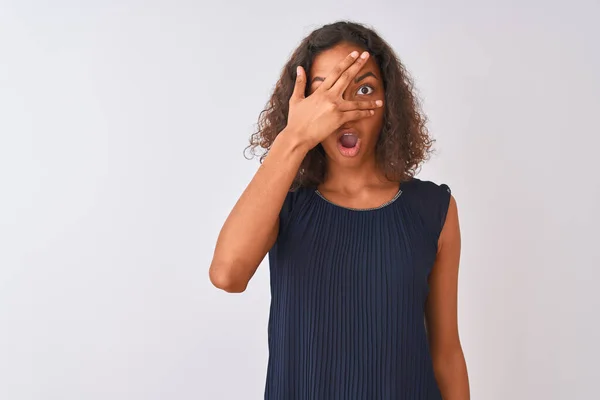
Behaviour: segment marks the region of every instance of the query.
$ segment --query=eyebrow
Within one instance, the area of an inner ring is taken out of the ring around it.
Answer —
[[[371,76],[375,78],[376,79],[378,79],[375,75],[374,73],[369,71],[362,75],[354,79],[354,83],[357,83],[369,76]],[[318,76],[316,76],[312,79],[311,84],[311,85],[318,81],[324,81],[325,78]]]

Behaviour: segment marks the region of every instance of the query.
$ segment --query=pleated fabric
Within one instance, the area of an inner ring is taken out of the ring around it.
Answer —
[[[424,320],[424,307],[429,291],[427,279],[436,257],[438,239],[445,220],[450,198],[450,187],[413,178],[400,185],[399,195],[383,206],[367,210],[350,209],[329,202],[313,188],[302,188],[288,194],[280,214],[280,229],[277,241],[269,253],[271,303],[268,330],[269,357],[264,398],[268,400],[388,400],[438,400],[442,398],[435,379]]]

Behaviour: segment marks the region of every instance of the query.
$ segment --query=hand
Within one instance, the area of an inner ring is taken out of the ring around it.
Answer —
[[[313,93],[306,97],[304,95],[306,88],[306,75],[302,67],[297,66],[297,75],[294,90],[289,102],[288,123],[286,129],[296,135],[300,135],[299,140],[311,149],[321,142],[346,122],[374,116],[374,109],[381,107],[384,103],[380,100],[376,101],[348,101],[343,99],[343,93],[359,71],[364,65],[368,59],[369,53],[364,51],[363,56],[359,57],[356,51],[346,57],[332,72]]]

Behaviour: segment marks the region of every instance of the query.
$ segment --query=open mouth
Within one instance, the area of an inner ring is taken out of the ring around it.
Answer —
[[[342,155],[348,157],[352,157],[357,155],[360,149],[360,139],[356,132],[350,130],[341,132],[338,138],[337,145],[338,143],[338,149]]]
[[[355,135],[351,133],[346,133],[341,136],[339,140],[341,145],[346,148],[351,148],[355,147],[358,141],[358,137]]]

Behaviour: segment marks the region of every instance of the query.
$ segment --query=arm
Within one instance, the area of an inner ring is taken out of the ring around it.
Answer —
[[[458,275],[461,246],[461,240],[456,200],[451,195],[447,216],[439,239],[438,252],[430,278],[430,291],[426,306],[426,320],[430,346],[436,379],[439,385],[444,400],[470,400],[470,395],[467,369],[459,337],[457,317],[457,309]]]
[[[295,133],[284,130],[277,137],[259,169],[233,208],[220,231],[209,272],[210,279],[214,286],[228,292],[243,292],[261,262],[274,243],[278,234],[279,214],[289,189],[308,150],[296,138]]]
[[[342,94],[369,57],[365,51],[364,57],[358,58],[358,52],[351,52],[309,97],[305,97],[306,77],[304,69],[298,65],[294,90],[289,101],[289,113],[286,128],[277,135],[266,158],[229,215],[219,235],[209,272],[211,282],[217,287],[229,292],[243,292],[261,262],[274,243],[278,235],[279,215],[289,189],[306,154],[319,143],[345,123],[374,115],[374,109],[383,106],[382,101],[345,101]]]

